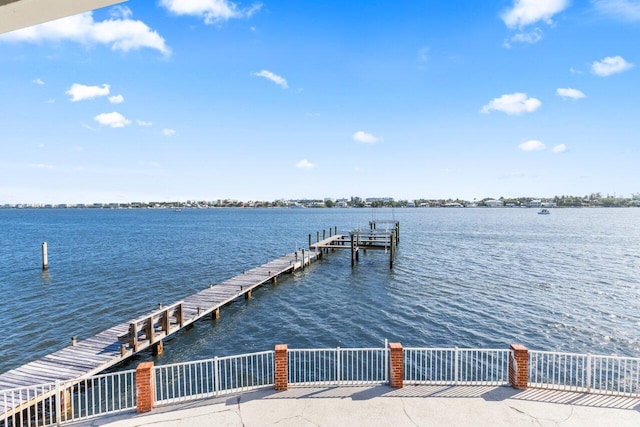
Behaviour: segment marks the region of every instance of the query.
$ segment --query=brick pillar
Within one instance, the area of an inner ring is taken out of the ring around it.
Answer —
[[[389,383],[391,387],[398,388],[403,388],[404,370],[404,357],[403,348],[401,343],[389,343],[388,347],[390,351],[389,360]]]
[[[288,348],[286,344],[279,344],[275,346],[275,390],[288,390]]]
[[[136,370],[136,382],[137,404],[137,412],[140,413],[151,411],[153,407],[155,398],[155,379],[153,370],[154,362],[144,362],[139,364]]]
[[[512,386],[517,389],[527,389],[529,365],[528,349],[522,345],[518,344],[511,344],[510,347],[512,354],[509,360],[509,381]]]

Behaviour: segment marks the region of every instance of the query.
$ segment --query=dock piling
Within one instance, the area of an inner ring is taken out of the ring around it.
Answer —
[[[43,242],[42,245],[42,270],[44,271],[48,270],[48,253],[47,242]]]

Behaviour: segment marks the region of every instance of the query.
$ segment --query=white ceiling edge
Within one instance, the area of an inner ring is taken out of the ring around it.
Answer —
[[[58,19],[96,9],[127,1],[128,0],[4,0],[0,2],[0,34]]]

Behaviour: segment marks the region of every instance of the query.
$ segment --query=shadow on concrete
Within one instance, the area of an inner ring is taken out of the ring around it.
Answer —
[[[511,399],[517,400],[605,408],[636,410],[640,411],[640,398],[634,397],[612,396],[561,391],[536,389],[520,390],[505,386],[452,386],[422,385],[408,386],[398,389],[392,388],[386,385],[377,386],[307,387],[293,387],[285,391],[263,390],[259,392],[249,393],[242,395],[242,402],[257,398],[262,399],[297,399],[301,398],[310,399],[334,399],[338,398],[356,400],[367,400],[380,397],[413,398],[481,398],[487,401],[503,401]],[[230,399],[236,404],[235,399]]]
[[[640,411],[640,398],[634,397],[616,396],[596,394],[589,394],[573,392],[541,389],[529,389],[520,392],[513,396],[512,399],[538,402],[542,402],[583,406],[602,408],[625,409],[633,410],[634,409]]]
[[[272,389],[265,389],[228,396],[213,398],[207,398],[178,404],[181,409],[194,408],[209,405],[213,403],[223,403],[229,407],[256,400],[323,399],[347,399],[355,401],[363,401],[379,398],[407,398],[411,399],[428,398],[479,398],[493,402],[510,400],[517,400],[601,408],[636,410],[640,411],[640,398],[588,394],[564,391],[536,389],[520,390],[504,386],[447,386],[425,385],[408,386],[398,389],[392,388],[387,385],[376,386],[306,387],[293,387],[285,391],[276,391]],[[154,411],[172,410],[172,405],[157,407]]]

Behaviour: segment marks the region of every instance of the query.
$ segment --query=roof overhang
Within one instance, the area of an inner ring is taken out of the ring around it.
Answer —
[[[0,34],[58,19],[123,2],[128,0],[0,0]]]

